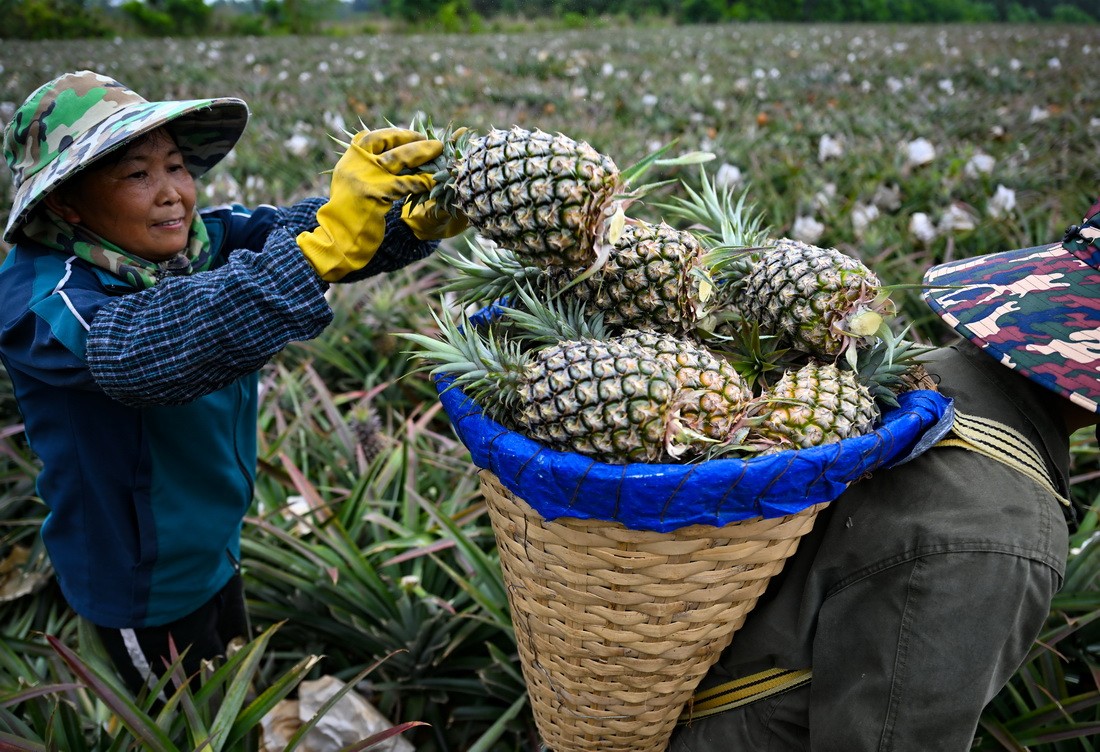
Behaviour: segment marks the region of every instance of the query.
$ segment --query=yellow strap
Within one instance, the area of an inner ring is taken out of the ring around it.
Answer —
[[[1033,479],[1066,506],[1071,506],[1070,500],[1059,493],[1051,481],[1044,462],[1035,447],[1021,434],[1014,429],[996,421],[956,412],[951,429],[955,437],[941,440],[935,446],[957,447],[976,452],[1000,462]]]
[[[787,669],[773,668],[705,689],[697,692],[685,707],[678,722],[683,723],[707,717],[728,710],[746,705],[754,701],[790,690],[807,683],[811,680],[812,672],[808,669]]]

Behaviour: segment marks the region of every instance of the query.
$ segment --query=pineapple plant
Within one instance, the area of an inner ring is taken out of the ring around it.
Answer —
[[[562,266],[539,267],[525,264],[522,256],[493,244],[471,239],[469,257],[456,254],[443,257],[458,273],[442,286],[444,292],[454,292],[462,303],[485,303],[515,295],[523,283],[548,291],[550,295],[566,294],[587,304],[590,311],[600,311],[609,327],[648,327],[675,334],[688,334],[709,311],[713,287],[703,267],[704,248],[691,233],[675,229],[664,223],[627,220],[606,263],[589,277],[576,281],[578,270]]]
[[[448,374],[493,418],[554,449],[575,452],[603,462],[616,463],[667,461],[683,454],[687,447],[678,413],[680,391],[674,372],[666,363],[648,351],[613,342],[590,339],[563,340],[534,351],[523,349],[518,341],[498,337],[491,331],[484,335],[466,319],[461,326],[449,318],[437,318],[441,339],[414,333],[400,335],[419,346],[418,356],[435,363],[431,375]]]

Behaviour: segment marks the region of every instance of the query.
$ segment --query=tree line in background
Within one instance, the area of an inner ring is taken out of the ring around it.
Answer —
[[[291,33],[373,33],[385,23],[398,30],[460,32],[516,29],[533,19],[566,27],[584,26],[609,19],[622,24],[657,21],[681,23],[766,22],[863,22],[918,23],[993,22],[1026,23],[1047,22],[1077,24],[1095,23],[1100,16],[1100,0],[839,0],[214,0],[122,0],[0,0],[0,38],[57,39],[128,35],[151,36],[248,35]]]

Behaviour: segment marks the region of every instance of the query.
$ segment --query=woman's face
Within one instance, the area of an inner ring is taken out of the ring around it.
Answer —
[[[196,200],[195,184],[171,135],[164,129],[159,129],[129,145],[119,158],[110,157],[80,172],[48,196],[45,203],[69,223],[82,226],[124,250],[146,260],[158,262],[168,259],[186,248]]]

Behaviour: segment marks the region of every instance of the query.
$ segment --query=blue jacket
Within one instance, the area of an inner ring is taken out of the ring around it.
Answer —
[[[319,198],[285,209],[231,207],[202,212],[217,258],[211,271],[164,279],[149,289],[135,290],[117,277],[78,258],[24,241],[11,250],[0,272],[0,355],[13,383],[31,447],[43,462],[37,491],[50,510],[41,531],[64,594],[75,611],[98,625],[114,628],[157,626],[183,617],[203,604],[229,580],[236,568],[242,519],[251,503],[255,472],[258,369],[289,342],[314,337],[332,320],[323,283],[297,248],[295,235],[315,226]]]

